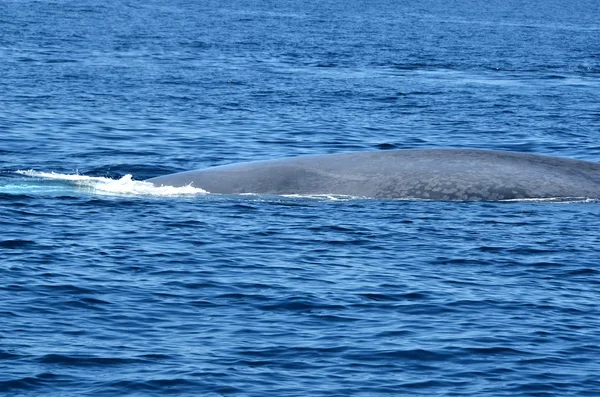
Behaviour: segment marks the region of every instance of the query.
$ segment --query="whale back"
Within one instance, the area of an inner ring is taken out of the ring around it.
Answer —
[[[405,198],[443,200],[496,200],[529,198],[600,197],[600,163],[524,153],[468,149],[433,149],[429,150],[397,150],[374,152],[364,152],[309,156],[235,164],[173,174],[150,179],[154,185],[184,186],[190,184],[213,193],[232,194],[248,193],[265,194],[293,194],[312,195],[329,194],[379,198]]]

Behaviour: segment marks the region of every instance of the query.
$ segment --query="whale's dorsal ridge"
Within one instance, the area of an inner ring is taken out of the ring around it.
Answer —
[[[380,198],[403,198],[445,200],[499,200],[529,198],[550,198],[577,197],[600,198],[600,163],[526,153],[477,149],[449,148],[445,149],[412,149],[345,153],[324,155],[315,155],[233,164],[157,177],[148,180],[156,185],[184,186],[190,184],[213,193],[233,194],[244,193],[269,194],[343,195]]]

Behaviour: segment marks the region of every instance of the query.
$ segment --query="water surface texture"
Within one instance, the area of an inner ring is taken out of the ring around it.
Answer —
[[[454,147],[510,150],[600,161],[600,4],[596,1],[355,1],[126,1],[118,2],[4,0],[0,5],[0,394],[8,396],[230,396],[476,396],[600,396],[600,204],[596,201],[443,202],[332,197],[221,196],[193,188],[154,188],[142,180],[163,174],[237,162],[347,151]]]

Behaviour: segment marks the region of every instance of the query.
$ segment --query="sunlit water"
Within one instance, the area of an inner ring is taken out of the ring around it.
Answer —
[[[13,1],[0,3],[0,337],[0,394],[10,396],[218,395],[335,396],[421,395],[426,396],[599,396],[600,336],[599,202],[585,199],[490,202],[447,202],[328,196],[217,195],[195,187],[155,187],[143,180],[163,174],[217,165],[298,155],[404,148],[469,147],[513,150],[600,161],[600,2],[544,2],[397,1],[159,2]]]

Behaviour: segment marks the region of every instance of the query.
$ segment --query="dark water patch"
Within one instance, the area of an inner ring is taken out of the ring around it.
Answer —
[[[368,351],[364,352],[353,352],[342,355],[345,358],[351,360],[355,360],[359,362],[387,362],[391,360],[402,360],[422,362],[430,362],[443,361],[453,358],[453,354],[427,350],[423,349],[407,349],[405,350]]]
[[[0,391],[7,392],[14,392],[18,390],[31,390],[36,388],[44,384],[45,382],[39,378],[33,377],[25,377],[21,378],[15,379],[10,380],[0,381]]]
[[[454,380],[452,381],[448,380],[444,381],[440,380],[428,380],[426,381],[408,382],[398,385],[399,388],[406,389],[420,389],[451,388],[461,386],[465,386],[470,383],[467,381],[462,381]]]
[[[195,246],[204,246],[208,244],[210,244],[210,242],[208,241],[190,240],[188,243]]]
[[[391,150],[400,149],[400,147],[398,145],[389,143],[381,143],[383,144],[378,144],[374,147],[380,150]]]
[[[34,196],[20,193],[0,193],[0,202],[5,201],[9,201],[18,202],[22,200],[26,201],[34,198]]]
[[[574,269],[567,272],[568,275],[577,276],[596,276],[600,274],[600,270],[593,268],[580,268],[578,269]]]
[[[475,310],[479,309],[483,311],[492,306],[497,305],[501,305],[504,303],[498,301],[485,299],[487,300],[463,299],[459,299],[461,300],[456,300],[445,303],[451,307],[458,308],[463,308],[467,310]]]
[[[82,366],[86,367],[89,366],[118,366],[146,362],[146,360],[131,358],[107,357],[102,357],[80,356],[60,354],[48,354],[39,358],[38,361],[45,364],[54,364],[77,367]]]
[[[556,356],[546,356],[542,357],[534,357],[526,359],[519,359],[519,365],[527,366],[530,365],[554,365],[559,364],[564,360],[560,357]]]
[[[270,364],[285,365],[290,365],[290,368],[313,368],[316,366],[306,362],[302,359],[330,356],[335,357],[348,350],[346,346],[317,347],[306,346],[302,347],[298,346],[288,348],[281,346],[273,346],[261,349],[250,349],[241,351],[239,354],[247,360],[251,357],[253,362],[263,362],[263,366],[268,359]],[[286,358],[290,358],[293,360],[286,363]]]
[[[318,310],[343,310],[347,308],[343,305],[329,304],[315,300],[308,300],[300,298],[289,298],[268,304],[257,305],[257,307],[262,310],[269,311],[281,311],[304,312],[308,312]]]
[[[346,240],[330,240],[322,241],[322,243],[333,246],[340,246],[347,245],[356,246],[369,245],[372,243],[370,240],[360,239],[350,239]]]
[[[147,380],[141,380],[137,381],[129,380],[109,382],[103,384],[98,387],[97,392],[102,394],[109,395],[128,393],[136,394],[143,393],[157,393],[157,395],[171,394],[175,395],[183,393],[192,393],[199,390],[209,393],[238,393],[242,390],[234,387],[212,385],[210,384],[185,378],[158,378]]]
[[[197,300],[189,302],[191,305],[199,307],[219,307],[217,306],[226,307],[228,306],[224,304],[219,304],[211,301],[205,300]]]
[[[43,63],[52,64],[71,63],[75,63],[79,62],[79,60],[73,59],[48,59],[42,62],[45,62]]]
[[[413,303],[409,304],[405,304],[397,307],[398,312],[417,316],[422,315],[436,314],[438,315],[456,313],[462,311],[461,309],[453,307],[443,304],[421,303]]]
[[[347,316],[328,314],[322,314],[316,313],[311,311],[310,316],[318,320],[319,324],[340,323],[350,323],[357,322],[361,320],[361,318],[354,316]]]
[[[187,220],[183,221],[179,221],[166,223],[165,226],[169,227],[178,228],[194,228],[203,227],[207,226],[206,222],[205,222],[198,220]]]
[[[61,284],[63,285],[55,284],[43,284],[36,287],[49,292],[56,292],[60,293],[77,295],[86,294],[93,294],[94,290],[80,286],[68,284]]]
[[[483,247],[478,247],[477,250],[484,252],[496,253],[505,251],[508,249],[505,247],[485,246],[481,246]]]
[[[428,298],[427,294],[419,292],[411,292],[407,293],[397,293],[393,294],[373,293],[363,293],[358,295],[366,300],[379,301],[392,301],[392,302],[424,300]],[[383,286],[382,289],[386,289]]]
[[[0,285],[0,289],[17,292],[22,291],[27,291],[28,289],[28,287],[22,285],[16,284],[3,284],[5,285]]]
[[[315,226],[308,229],[314,232],[332,232],[336,233],[337,232],[348,233],[352,234],[356,233],[356,230],[348,227],[346,227],[339,225],[325,225],[321,226]]]
[[[391,295],[382,294],[374,293],[364,293],[358,295],[368,300],[377,301],[397,301],[399,300],[397,296]]]
[[[546,77],[546,78],[551,79],[558,80],[562,80],[567,78],[566,76],[558,75],[549,75],[547,76]]]
[[[262,295],[245,293],[226,293],[224,294],[220,294],[215,296],[216,299],[222,299],[230,301],[267,301],[271,299],[266,296]]]
[[[29,240],[22,240],[17,239],[13,240],[8,240],[0,241],[0,248],[9,249],[34,249],[37,245],[35,241]]]
[[[103,307],[103,306],[112,304],[109,302],[93,298],[82,298],[82,299],[66,301],[67,302],[61,303],[66,307],[89,310],[106,310],[108,309]]]
[[[212,281],[198,282],[189,282],[175,281],[171,281],[164,284],[170,287],[175,287],[194,290],[201,289],[236,289],[234,285],[230,287],[226,285],[217,283]]]
[[[570,384],[562,382],[552,382],[544,381],[542,382],[532,382],[514,387],[508,387],[507,390],[512,393],[525,393],[528,395],[544,396],[548,396],[555,395],[555,393],[565,392],[571,388]]]
[[[99,212],[103,209],[110,208],[116,208],[126,206],[128,202],[127,200],[121,200],[117,201],[111,197],[95,197],[90,199],[82,201],[79,205],[83,208],[90,208]],[[136,200],[135,199],[130,201],[129,200],[129,204],[133,205]]]
[[[433,63],[395,63],[390,66],[394,69],[404,71],[411,71],[423,69],[434,69],[440,67]]]
[[[50,213],[52,212],[44,211],[40,211],[36,209],[27,211],[23,210],[14,210],[15,214],[27,217],[31,217],[50,218],[54,217],[57,215]]]
[[[57,200],[74,201],[82,199],[81,198],[77,196],[65,195],[61,195],[59,196],[53,197]]]
[[[1,311],[0,314],[0,316],[11,317],[19,317],[19,315],[13,312],[9,311]]]
[[[476,266],[488,265],[491,263],[483,258],[479,259],[459,258],[435,258],[435,263],[445,265],[458,265],[469,266],[467,265]]]
[[[376,101],[381,102],[395,102],[399,100],[401,96],[384,96],[386,97],[381,97],[375,98]]]
[[[0,350],[0,360],[13,360],[22,358],[22,355],[17,354],[8,352],[6,351]]]
[[[255,205],[254,205],[247,203],[236,203],[231,206],[232,211],[233,210],[249,211],[253,211],[258,209],[259,208]]]
[[[46,390],[52,390],[60,385],[66,385],[73,382],[74,377],[49,372],[44,372],[36,375],[37,376],[20,377],[16,377],[13,379],[4,381],[0,381],[0,392],[7,392],[12,393],[9,395],[21,395],[24,391],[35,390],[39,391],[42,386]]]
[[[534,262],[530,264],[530,266],[535,267],[541,267],[556,268],[565,267],[565,265],[561,263],[552,262],[546,261],[542,261],[538,262]]]
[[[466,348],[460,349],[465,353],[467,353],[475,356],[479,355],[490,356],[495,356],[499,355],[506,356],[513,356],[511,355],[522,356],[531,355],[532,353],[525,351],[507,347],[493,346],[495,347],[476,347]]]
[[[173,359],[174,357],[170,355],[157,353],[152,353],[148,354],[144,354],[139,356],[141,359],[146,360],[154,360],[158,361],[167,360]]]
[[[408,293],[404,293],[399,295],[402,299],[407,300],[420,300],[428,298],[428,294],[424,292],[410,292]]]
[[[552,254],[558,252],[554,249],[535,248],[529,247],[516,247],[506,250],[510,253],[515,255],[519,255],[530,256],[544,254]]]
[[[314,65],[315,67],[320,68],[335,68],[341,65],[337,64],[339,63],[331,62],[322,62]]]

